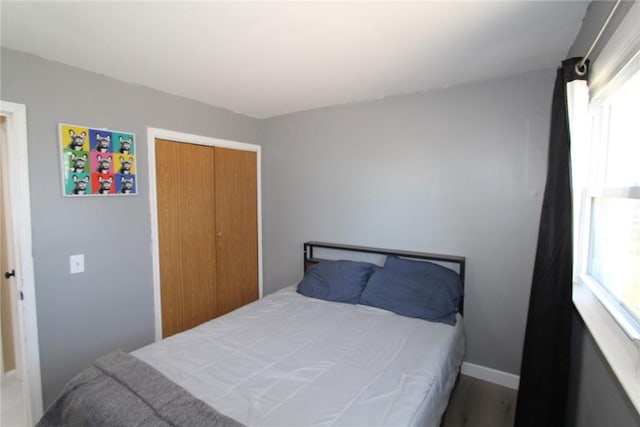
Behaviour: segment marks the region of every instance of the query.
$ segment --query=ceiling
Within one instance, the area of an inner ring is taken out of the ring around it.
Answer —
[[[589,2],[575,1],[489,1],[400,2],[336,1],[246,2],[12,2],[1,0],[1,46],[34,54],[52,60],[259,118],[263,118],[332,105],[351,103],[558,66],[565,57],[580,27]]]

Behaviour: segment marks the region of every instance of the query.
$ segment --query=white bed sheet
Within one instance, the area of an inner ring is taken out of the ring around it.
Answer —
[[[302,296],[292,287],[287,287],[262,299],[202,325],[140,349],[132,353],[217,410],[249,426],[438,426],[463,359],[465,340],[460,316],[455,327],[401,316],[376,308],[329,302]]]

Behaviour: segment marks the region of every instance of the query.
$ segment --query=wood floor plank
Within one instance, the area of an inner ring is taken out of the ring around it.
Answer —
[[[514,422],[517,391],[461,374],[454,390],[446,413],[441,427],[512,427]]]

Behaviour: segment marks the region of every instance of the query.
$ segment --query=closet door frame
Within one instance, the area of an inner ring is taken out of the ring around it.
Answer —
[[[179,143],[186,143],[254,152],[256,153],[257,183],[257,227],[258,233],[257,237],[258,245],[258,297],[263,298],[263,274],[262,251],[262,198],[261,175],[261,147],[258,145],[197,135],[163,129],[147,127],[149,178],[149,191],[151,226],[151,233],[154,305],[155,335],[155,341],[162,340],[162,318],[161,299],[158,218],[156,175],[156,139],[170,140]]]

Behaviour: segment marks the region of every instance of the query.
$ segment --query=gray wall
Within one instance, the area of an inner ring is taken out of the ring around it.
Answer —
[[[590,427],[608,426],[615,427],[640,427],[640,416],[630,403],[624,391],[585,326],[579,318],[578,314],[574,313],[572,333],[572,361],[567,418],[567,426]],[[577,37],[569,52],[568,57],[581,56],[585,54],[612,8],[613,2],[598,2],[591,3]],[[600,52],[632,5],[632,2],[622,2],[619,7],[591,56],[592,61],[596,61]]]
[[[35,56],[2,49],[1,79],[1,99],[27,105],[34,260],[44,401],[48,404],[72,376],[99,356],[116,348],[131,350],[151,342],[154,332],[146,127],[156,127],[252,143],[260,143],[260,124],[257,120],[188,100],[41,59]],[[137,141],[138,196],[129,197],[71,199],[62,197],[57,132],[59,122],[135,132]],[[69,254],[85,253],[85,274],[69,275]]]
[[[347,106],[339,106],[282,116],[264,121],[263,150],[265,289],[269,292],[300,280],[302,268],[302,242],[309,239],[468,256],[465,315],[468,343],[467,361],[515,374],[519,371],[545,174],[554,70],[543,70],[505,78]]]
[[[572,323],[572,340],[571,344],[572,360],[570,375],[569,397],[567,411],[567,427],[640,427],[640,416],[627,397],[594,340],[579,315],[574,312]]]

